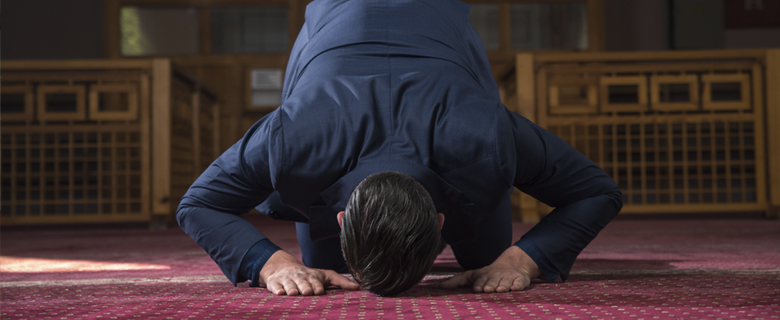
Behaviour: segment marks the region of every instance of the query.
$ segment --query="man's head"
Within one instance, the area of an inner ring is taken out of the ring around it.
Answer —
[[[428,192],[420,183],[410,176],[395,172],[384,172],[369,176],[356,187],[351,196],[344,212],[339,215],[341,226],[341,246],[348,266],[356,281],[372,292],[384,296],[392,296],[404,291],[416,284],[427,274],[440,250],[440,231],[443,221],[443,215],[437,214],[432,198]]]

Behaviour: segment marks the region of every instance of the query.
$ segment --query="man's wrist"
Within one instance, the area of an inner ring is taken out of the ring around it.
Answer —
[[[293,256],[283,250],[279,250],[272,254],[263,267],[258,272],[260,284],[266,285],[265,279],[276,271],[288,266],[293,265],[304,265]]]
[[[498,259],[503,259],[529,277],[529,279],[534,279],[540,276],[541,272],[539,268],[532,258],[523,250],[519,246],[512,245],[506,250],[502,254]]]
[[[540,273],[538,277],[550,282],[554,282],[560,277],[560,273],[556,267],[549,260],[536,244],[527,239],[522,238],[514,244],[527,254],[535,263],[538,268]]]
[[[273,254],[281,249],[267,239],[263,239],[254,245],[248,250],[243,259],[240,268],[241,275],[251,281],[250,286],[255,287],[260,285],[259,272],[264,266]]]

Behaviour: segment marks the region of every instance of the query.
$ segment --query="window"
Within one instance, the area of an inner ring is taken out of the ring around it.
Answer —
[[[219,7],[211,9],[211,47],[213,53],[285,53],[289,50],[288,7]]]
[[[199,15],[196,8],[167,8],[137,7],[127,6],[120,9],[121,54],[125,56],[176,55],[191,55],[198,54],[200,45],[199,36]]]
[[[486,50],[500,50],[499,38],[498,9],[498,4],[472,4],[470,14],[469,21],[476,30],[483,42]]]
[[[587,3],[517,3],[510,5],[510,20],[511,50],[544,50],[548,49],[579,50],[588,50],[588,36]]]

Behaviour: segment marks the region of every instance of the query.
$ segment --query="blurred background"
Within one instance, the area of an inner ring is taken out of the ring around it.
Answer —
[[[2,221],[4,225],[55,223],[158,221],[160,228],[169,223],[180,196],[210,161],[240,138],[251,125],[280,104],[283,75],[292,45],[303,23],[307,0],[2,0],[2,36]],[[482,38],[506,105],[566,139],[607,170],[623,188],[628,212],[643,213],[674,212],[759,212],[771,217],[780,198],[775,158],[778,151],[771,124],[777,117],[777,52],[768,48],[780,48],[780,0],[472,0],[470,21]],[[549,209],[518,194],[514,203],[517,218],[534,222]]]

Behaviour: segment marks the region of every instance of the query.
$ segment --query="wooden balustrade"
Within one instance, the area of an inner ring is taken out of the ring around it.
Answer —
[[[166,59],[107,61],[9,61],[2,64],[2,116],[2,170],[2,206],[0,217],[3,225],[148,221],[169,219],[187,187],[219,153],[218,98],[199,81],[181,72]]]
[[[623,193],[624,213],[736,212],[763,211],[773,217],[780,202],[780,137],[777,126],[780,111],[778,50],[605,53],[560,53],[518,54],[514,80],[503,82],[517,85],[516,89],[502,85],[506,106],[520,113],[564,139],[603,168],[619,185]],[[534,221],[549,209],[526,196],[517,194],[513,202],[523,220]]]

